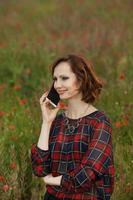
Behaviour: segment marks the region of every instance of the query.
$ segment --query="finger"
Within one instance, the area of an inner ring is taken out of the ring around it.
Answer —
[[[41,96],[40,100],[40,104],[41,103],[46,99],[48,92],[46,92]]]
[[[43,93],[42,97],[47,96],[48,92],[47,90],[45,93]]]
[[[50,100],[45,97],[44,100],[43,100],[40,102],[41,106],[46,105],[44,106],[49,107],[50,103]]]

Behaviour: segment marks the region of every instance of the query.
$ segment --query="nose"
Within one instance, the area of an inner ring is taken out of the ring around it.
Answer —
[[[56,80],[54,83],[54,88],[57,89],[61,88],[61,81],[60,80]]]

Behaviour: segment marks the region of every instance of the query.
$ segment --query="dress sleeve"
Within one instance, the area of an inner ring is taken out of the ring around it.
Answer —
[[[32,168],[34,175],[38,176],[39,177],[43,177],[49,174],[50,172],[51,174],[51,153],[50,149],[48,150],[43,150],[39,148],[36,144],[33,144],[31,150],[31,162]],[[54,130],[56,122],[56,118],[52,123],[50,130],[50,135],[51,135],[53,130]]]
[[[93,185],[96,181],[97,177],[102,175],[109,166],[112,158],[112,140],[111,135],[112,131],[112,127],[110,123],[110,120],[99,120],[95,125],[93,130],[92,133],[91,140],[88,146],[88,149],[83,158],[80,165],[76,168],[68,173],[63,175],[61,181],[61,186],[62,190],[64,190],[68,192],[73,190],[75,191],[80,190],[80,189],[85,191]]]
[[[51,169],[50,164],[51,166],[51,161],[50,150],[43,150],[38,147],[36,147],[38,146],[34,144],[32,147],[31,152],[31,159],[32,169],[34,174],[39,177],[43,177],[50,173],[51,170],[49,169]]]

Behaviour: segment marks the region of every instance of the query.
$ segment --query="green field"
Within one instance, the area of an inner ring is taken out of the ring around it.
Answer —
[[[30,159],[30,151],[32,144],[37,142],[42,121],[39,99],[44,92],[49,86],[51,82],[50,67],[52,63],[56,58],[65,54],[75,53],[86,57],[94,64],[94,68],[105,83],[103,91],[100,100],[95,103],[98,109],[105,111],[112,120],[113,128],[113,141],[115,165],[116,170],[115,181],[115,188],[112,200],[133,200],[133,125],[132,121],[133,117],[133,40],[133,0],[71,0],[22,0],[1,0],[0,3],[0,199],[5,200],[41,200],[45,191],[45,186],[42,180],[32,175]]]

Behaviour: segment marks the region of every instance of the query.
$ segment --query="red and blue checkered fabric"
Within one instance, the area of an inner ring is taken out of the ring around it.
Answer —
[[[114,185],[114,166],[113,159],[112,136],[112,129],[111,120],[106,116],[104,112],[96,111],[92,113],[83,117],[79,125],[71,135],[66,128],[64,115],[62,113],[58,114],[52,124],[50,132],[49,146],[49,150],[45,151],[37,147],[37,145],[33,145],[31,152],[32,167],[35,175],[39,177],[43,177],[50,173],[55,176],[63,175],[60,186],[54,186],[47,185],[47,191],[51,194],[61,199],[86,200],[109,200],[113,191]],[[71,123],[76,123],[76,119],[69,119]]]

